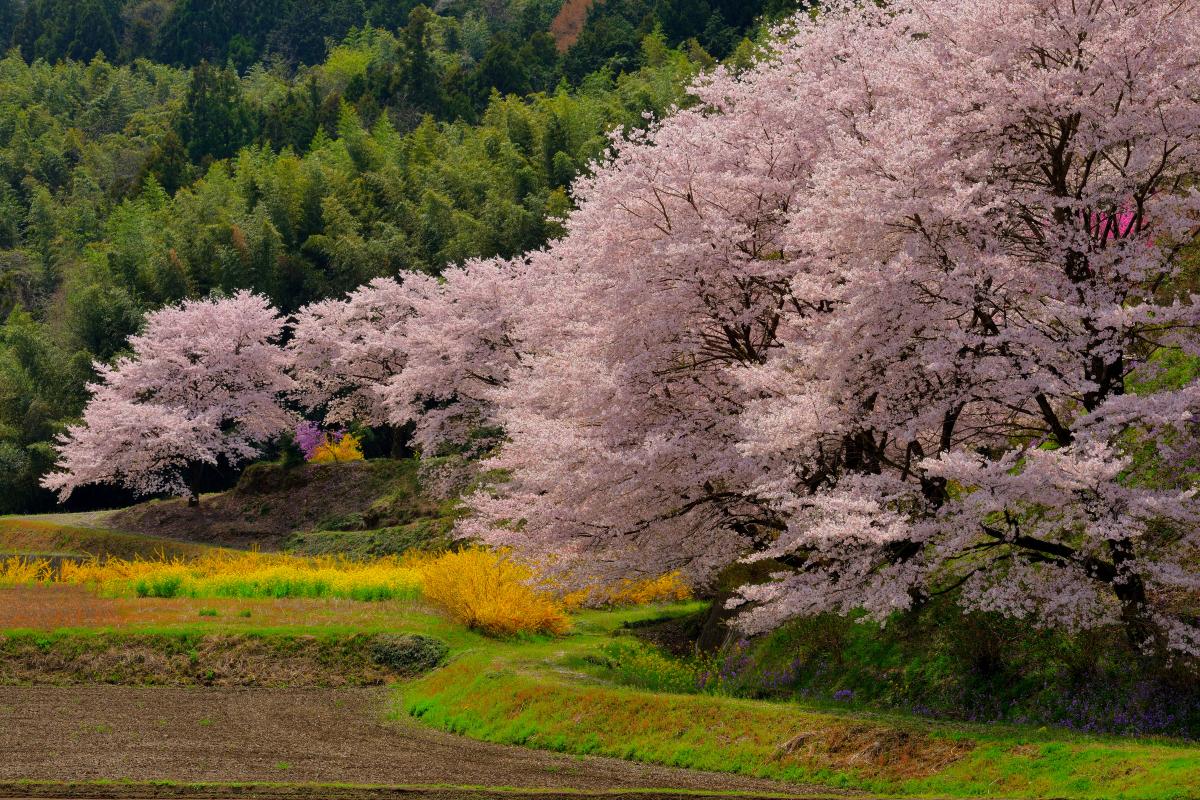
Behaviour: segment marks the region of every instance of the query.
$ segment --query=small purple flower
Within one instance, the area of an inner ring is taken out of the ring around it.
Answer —
[[[323,443],[324,433],[316,422],[306,421],[298,425],[295,432],[295,438],[297,445],[303,453],[306,460],[311,460],[316,450]]]
[[[340,443],[348,431],[343,428],[323,430],[319,424],[307,420],[298,425],[295,432],[295,439],[298,446],[303,453],[306,460],[311,461],[319,447],[325,444],[326,440],[334,444]]]
[[[849,689],[842,689],[835,692],[834,697],[836,700],[843,701],[849,701],[853,698],[854,692]]]

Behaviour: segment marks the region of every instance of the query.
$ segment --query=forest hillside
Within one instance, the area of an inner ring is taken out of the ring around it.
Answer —
[[[559,0],[400,2],[256,0],[0,0],[0,173],[0,513],[48,510],[55,502],[37,483],[53,464],[52,441],[82,411],[95,363],[116,358],[147,312],[185,298],[251,288],[287,311],[348,291],[374,278],[417,271],[432,275],[474,257],[512,256],[541,246],[562,232],[558,221],[571,210],[570,183],[607,149],[610,131],[640,126],[686,100],[684,86],[722,57],[747,64],[763,25],[791,3],[623,0],[597,5],[582,19],[579,40],[561,53],[549,29],[563,6]],[[98,494],[79,493],[77,507],[101,502]],[[224,488],[235,475],[214,475],[212,488]],[[132,499],[109,493],[103,505]]]

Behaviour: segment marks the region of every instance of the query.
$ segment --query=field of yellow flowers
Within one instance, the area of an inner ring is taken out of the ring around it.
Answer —
[[[133,596],[145,598],[337,598],[357,601],[424,600],[444,610],[452,618],[469,628],[500,636],[529,632],[563,634],[570,628],[568,612],[586,605],[630,605],[685,599],[689,593],[677,575],[671,575],[583,592],[560,592],[532,568],[502,552],[474,547],[442,554],[389,557],[366,561],[337,557],[304,557],[285,554],[213,550],[195,558],[57,560],[15,557],[0,561],[0,586],[56,584],[87,587],[106,597]]]

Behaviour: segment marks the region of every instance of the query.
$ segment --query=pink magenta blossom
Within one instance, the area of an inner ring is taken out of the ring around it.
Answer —
[[[134,340],[135,356],[104,372],[84,421],[64,439],[63,471],[46,482],[66,492],[83,481],[122,480],[144,491],[179,490],[182,463],[251,454],[254,443],[292,423],[277,402],[283,392],[334,423],[413,424],[423,453],[463,440],[481,426],[503,428],[506,442],[486,464],[505,479],[473,495],[459,534],[513,547],[576,583],[680,570],[701,585],[734,560],[771,558],[781,566],[773,581],[741,590],[743,629],[765,631],[794,616],[832,611],[881,619],[947,594],[962,606],[1071,630],[1121,623],[1138,645],[1200,655],[1200,631],[1183,612],[1200,592],[1200,508],[1192,478],[1200,451],[1197,383],[1134,393],[1160,362],[1200,359],[1200,303],[1183,268],[1200,216],[1200,13],[1187,1],[1129,0],[1081,4],[1026,0],[1005,3],[1003,24],[984,0],[897,0],[884,5],[835,1],[780,28],[771,54],[738,76],[718,68],[692,88],[700,102],[644,132],[614,132],[610,151],[572,190],[578,205],[561,239],[520,259],[474,261],[434,277],[383,280],[298,313],[284,375],[275,341],[281,322],[259,299],[238,295],[248,344],[232,347],[215,322],[163,324]],[[195,304],[162,312],[166,321],[200,310]],[[195,359],[190,341],[215,343]]]

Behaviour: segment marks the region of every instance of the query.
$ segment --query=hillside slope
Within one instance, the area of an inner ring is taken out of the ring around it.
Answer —
[[[108,520],[114,529],[184,541],[239,548],[255,548],[268,551],[283,549],[294,533],[307,532],[305,549],[329,552],[354,552],[361,540],[375,541],[383,531],[401,539],[407,531],[409,546],[447,535],[454,515],[453,503],[437,502],[420,490],[417,461],[376,460],[328,465],[309,465],[289,470],[273,464],[260,464],[248,469],[237,486],[228,492],[206,496],[196,508],[179,499],[152,501],[114,513]],[[322,547],[327,534],[337,542],[331,547]]]

